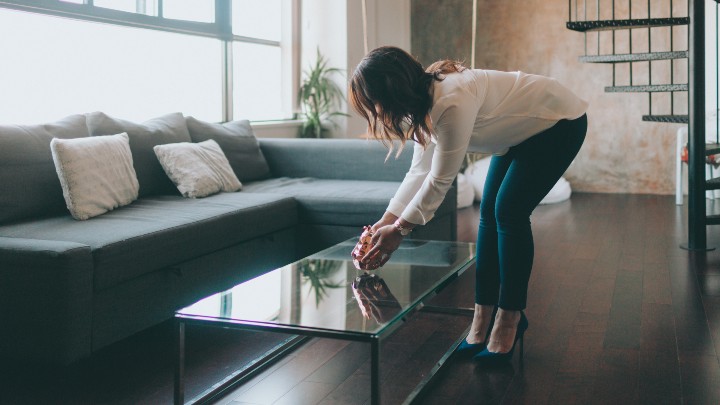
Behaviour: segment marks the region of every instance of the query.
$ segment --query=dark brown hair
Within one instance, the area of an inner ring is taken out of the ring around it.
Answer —
[[[429,114],[432,104],[431,86],[433,82],[443,80],[445,74],[466,70],[460,61],[442,60],[434,63],[426,69],[412,56],[400,48],[385,46],[373,50],[366,55],[357,66],[351,79],[349,93],[352,106],[368,122],[370,133],[387,145],[392,153],[392,141],[399,140],[403,146],[407,140],[412,139],[424,147],[430,142],[431,126]]]

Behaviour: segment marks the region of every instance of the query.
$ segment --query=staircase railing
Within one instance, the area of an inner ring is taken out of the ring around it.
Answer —
[[[705,122],[706,109],[705,48],[705,0],[687,0],[688,11],[687,16],[675,16],[673,0],[669,0],[668,9],[652,8],[654,2],[647,0],[644,14],[639,15],[633,6],[633,0],[604,0],[569,0],[567,28],[585,33],[585,53],[579,60],[590,63],[608,63],[613,66],[612,85],[605,88],[605,92],[648,92],[648,114],[641,117],[643,121],[678,123],[688,123],[688,242],[681,247],[693,250],[707,250],[707,225],[720,224],[720,215],[707,215],[705,195],[706,189],[720,189],[720,179],[705,180],[706,156],[720,152],[720,143],[717,139],[714,144],[707,144]],[[661,61],[670,61],[670,83],[653,83],[652,65]],[[670,49],[659,51],[653,48],[653,29],[668,26]],[[674,29],[680,26],[688,26],[688,40],[687,49],[675,49]],[[688,59],[687,83],[676,83],[675,78],[675,61]],[[669,110],[657,114],[653,107],[653,95],[669,94]],[[714,0],[716,4],[715,27],[716,55],[715,68],[715,108],[717,116],[718,100],[718,57],[717,38],[718,0]],[[638,84],[633,76],[633,65],[637,63],[647,63],[647,83]],[[647,41],[646,50],[638,51],[638,44],[633,44],[633,30],[647,29]],[[618,85],[616,67],[620,64],[629,64],[629,85]],[[616,34],[626,30],[628,34],[628,53],[618,53],[616,47]],[[688,95],[687,114],[678,113],[675,103],[675,97],[680,91]],[[601,32],[611,32],[612,45],[610,54],[601,52]],[[589,33],[597,35],[597,53],[588,53]],[[618,6],[627,7],[626,15],[619,15]],[[716,133],[720,133],[720,118],[716,117]],[[645,1],[635,0],[635,6],[642,5]]]
[[[688,14],[690,18],[688,41],[689,45],[689,61],[688,65],[689,91],[688,109],[689,115],[688,138],[688,243],[682,247],[692,250],[707,250],[707,219],[705,195],[706,183],[704,166],[706,153],[705,106],[705,9],[704,0],[688,0]]]

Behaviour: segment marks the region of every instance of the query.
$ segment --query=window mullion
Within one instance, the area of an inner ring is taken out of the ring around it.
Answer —
[[[215,0],[215,21],[219,28],[221,34],[222,48],[222,75],[221,79],[222,83],[222,95],[223,121],[227,122],[233,120],[233,99],[234,95],[233,80],[233,64],[232,27],[232,2],[228,0]]]
[[[234,106],[233,99],[234,95],[233,78],[233,45],[232,41],[223,40],[222,43],[222,83],[222,104],[223,110],[222,114],[223,118],[223,122],[228,122],[234,120],[233,111]]]

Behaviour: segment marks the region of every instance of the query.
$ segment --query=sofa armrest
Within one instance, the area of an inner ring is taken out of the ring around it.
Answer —
[[[407,145],[398,159],[394,157],[395,152],[385,160],[388,152],[387,148],[378,141],[357,139],[310,139],[260,138],[259,142],[263,153],[274,177],[310,177],[326,179],[366,180],[387,181],[402,181],[410,165],[412,157],[412,143]]]
[[[59,364],[68,364],[77,359],[88,356],[91,351],[91,340],[93,261],[89,246],[71,242],[0,237],[0,345],[0,355],[4,357]]]

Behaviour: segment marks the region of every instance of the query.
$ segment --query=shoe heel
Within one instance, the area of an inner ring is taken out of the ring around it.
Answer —
[[[524,335],[529,326],[529,323],[523,311],[521,311],[521,319],[518,326],[520,334],[519,335],[519,360],[522,365],[524,358]]]

